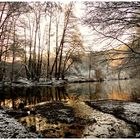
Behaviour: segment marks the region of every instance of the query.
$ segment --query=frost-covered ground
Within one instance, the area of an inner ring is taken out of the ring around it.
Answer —
[[[135,126],[132,125],[122,120],[117,118],[114,116],[110,114],[104,113],[95,109],[90,107],[83,102],[78,102],[76,103],[72,101],[70,104],[73,105],[75,111],[75,115],[78,116],[82,117],[86,119],[96,120],[92,123],[88,125],[86,125],[83,132],[83,136],[81,137],[90,138],[119,138],[132,137],[136,137]]]
[[[85,102],[72,99],[71,99],[66,102],[56,102],[52,103],[46,102],[46,104],[43,104],[35,107],[35,113],[34,115],[32,114],[28,116],[20,118],[20,122],[28,123],[27,128],[29,124],[34,126],[35,127],[37,131],[41,131],[41,135],[43,135],[43,137],[64,138],[72,137],[87,138],[126,138],[130,137],[134,138],[139,137],[140,132],[137,126],[134,124],[121,119],[114,115],[111,115],[110,112],[106,113],[103,112],[96,109],[93,105],[88,106]],[[10,116],[6,114],[4,110],[0,109],[0,138],[36,138],[39,136],[38,135],[29,131],[23,126]],[[126,111],[124,112],[129,112],[129,114],[127,114],[123,117],[131,117],[132,120],[137,120],[139,123],[139,115],[136,117],[138,118],[132,118],[138,114],[139,114],[139,104],[132,104],[128,102],[128,104],[125,104],[124,107]],[[108,110],[113,106],[108,100],[108,102],[108,109],[105,110]],[[37,120],[34,125],[33,120]],[[94,103],[99,105],[98,101]],[[123,115],[123,112],[117,112]],[[120,104],[117,102],[114,107],[117,106],[116,104]],[[104,103],[103,102],[103,106],[106,106]],[[92,100],[91,103],[93,103]],[[118,110],[113,110],[116,111]],[[130,113],[133,112],[132,114]]]
[[[3,109],[0,109],[0,138],[37,138],[38,136],[37,134],[27,131],[25,127],[21,124],[18,122],[13,118],[7,114],[6,113]]]
[[[97,81],[99,80],[84,78],[86,77],[69,77],[64,80],[60,80],[62,79],[59,80],[56,80],[54,79],[46,81],[44,80],[42,81],[41,79],[38,83],[37,81],[33,82],[29,80],[25,79],[20,79],[11,83],[12,82],[4,82],[2,83],[1,81],[0,86],[1,89],[3,86],[7,86],[20,87],[24,87],[39,86],[58,86],[68,83],[75,83],[88,82],[92,82]]]
[[[94,108],[95,108],[103,112],[112,114],[124,120],[133,124],[137,124],[135,125],[140,126],[140,103],[129,102],[127,101],[111,100],[101,100],[97,101],[87,101],[87,104]]]

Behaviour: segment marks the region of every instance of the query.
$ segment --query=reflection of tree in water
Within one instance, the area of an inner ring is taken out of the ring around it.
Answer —
[[[96,83],[94,88],[94,92],[93,93],[93,89],[90,84],[89,82],[89,90],[90,100],[96,100],[101,98],[99,93],[101,93],[101,88],[102,90],[101,86],[101,83]]]
[[[0,97],[0,106],[3,106],[1,105],[9,107],[7,106],[9,106],[15,109],[17,108],[17,103],[16,105],[17,99],[18,94],[17,96],[17,90],[16,90],[12,87],[5,87],[7,88],[2,88],[2,91],[1,89],[0,93],[2,93]]]
[[[3,86],[0,90],[0,107],[3,105],[5,105],[5,102],[3,102],[5,98],[5,94],[2,93],[4,93],[4,89]]]
[[[25,104],[28,105],[34,105],[41,102],[48,101],[58,101],[65,100],[70,97],[68,95],[66,92],[66,90],[64,86],[61,87],[38,87],[28,88],[26,91],[26,96],[24,98]]]
[[[17,109],[20,102],[24,102],[24,105],[34,105],[41,102],[50,101],[58,101],[65,100],[69,97],[66,91],[66,87],[62,86],[63,87],[31,87],[25,88],[27,87],[21,88],[16,88],[18,87],[12,88],[5,88],[0,91],[1,94],[0,99],[0,106],[2,105],[11,107],[15,109]]]
[[[29,87],[31,88],[27,88],[25,92],[25,96],[21,99],[23,99],[25,104],[28,105],[36,104],[37,103],[41,101],[40,89],[37,87]]]
[[[16,93],[16,89],[15,91],[12,87],[10,90],[10,92],[12,96],[11,95],[12,99],[12,108],[15,109],[16,109],[16,100],[17,96]]]
[[[114,84],[111,85],[112,89],[108,94],[108,99],[123,100],[130,100],[131,99],[130,94],[130,90],[129,86],[130,86],[132,85],[128,85],[130,84],[125,81],[117,80],[119,81],[115,81]]]
[[[57,102],[57,100],[61,101],[62,99],[65,100],[70,97],[68,95],[68,93],[67,95],[66,89],[63,85],[62,87],[59,87],[55,88],[55,98]]]
[[[140,90],[136,88],[133,88],[131,92],[131,97],[132,101],[139,102],[140,104],[140,93],[139,95],[140,91]]]

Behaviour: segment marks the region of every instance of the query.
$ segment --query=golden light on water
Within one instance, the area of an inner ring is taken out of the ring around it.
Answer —
[[[113,92],[108,94],[108,99],[121,100],[130,100],[131,98],[127,93],[121,92],[117,92],[113,91]]]

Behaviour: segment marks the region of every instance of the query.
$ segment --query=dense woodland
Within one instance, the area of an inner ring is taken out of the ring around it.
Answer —
[[[26,78],[31,81],[50,80],[54,78],[57,80],[67,78],[71,76],[74,76],[100,80],[109,79],[131,78],[139,76],[140,64],[139,66],[140,58],[140,37],[139,33],[140,23],[140,2],[73,2],[66,3],[47,1],[45,2],[1,2],[0,5],[0,81],[15,81],[19,78]],[[87,26],[91,34],[90,37],[90,45],[86,47],[85,38],[86,38],[81,32],[83,26]],[[82,6],[81,10],[84,10],[82,17],[77,17],[75,12],[76,6],[78,3]],[[97,48],[101,45],[104,47],[99,51],[92,48]]]

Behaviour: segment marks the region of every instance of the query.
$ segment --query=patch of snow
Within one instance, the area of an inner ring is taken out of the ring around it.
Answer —
[[[88,125],[85,125],[85,129],[83,131],[83,137],[87,138],[96,137],[103,138],[107,138],[114,137],[112,138],[129,137],[134,136],[133,129],[133,127],[129,124],[124,121],[117,118],[110,114],[105,113],[98,111],[93,108],[90,107],[84,103],[80,101],[74,102],[76,101],[69,101],[68,103],[72,105],[73,105],[75,111],[75,115],[81,117],[83,117],[85,119],[90,118],[88,119],[93,119],[97,120],[93,123]]]
[[[13,118],[7,114],[6,113],[4,110],[0,109],[0,138],[36,138],[38,137],[37,134],[30,132],[27,131],[26,128],[19,123]]]

